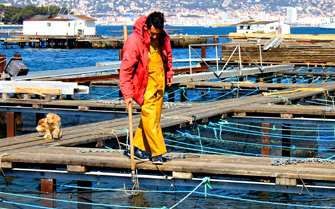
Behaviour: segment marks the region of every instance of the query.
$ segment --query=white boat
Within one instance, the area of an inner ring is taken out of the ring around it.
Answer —
[[[330,22],[332,23],[329,23],[325,25],[320,26],[321,29],[335,29],[335,22]]]

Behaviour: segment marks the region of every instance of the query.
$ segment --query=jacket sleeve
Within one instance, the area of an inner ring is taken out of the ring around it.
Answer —
[[[135,73],[136,72],[134,72],[139,61],[139,52],[138,47],[134,42],[134,40],[130,37],[129,37],[126,42],[123,48],[123,52],[124,52],[122,61],[119,74],[119,83],[122,94],[124,98],[124,99],[133,98],[134,94],[133,77]]]
[[[168,65],[167,74],[167,78],[172,78],[174,74],[172,60],[173,59],[172,56],[172,52],[170,38],[168,38],[168,40],[166,42],[167,59],[167,67]]]

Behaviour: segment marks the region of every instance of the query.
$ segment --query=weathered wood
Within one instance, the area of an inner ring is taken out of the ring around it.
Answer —
[[[249,176],[272,178],[276,178],[303,179],[330,181],[335,181],[335,172],[331,163],[305,163],[297,165],[275,166],[271,166],[271,160],[274,158],[262,157],[233,156],[219,155],[186,154],[186,159],[176,159],[166,162],[158,168],[163,171],[210,174]],[[130,170],[130,159],[121,153],[99,153],[93,152],[81,153],[77,153],[75,148],[70,149],[66,148],[53,148],[48,149],[43,147],[53,153],[47,153],[46,150],[39,154],[28,152],[20,152],[3,157],[3,161],[10,160],[14,162],[28,163],[57,164],[67,164],[71,163],[83,166],[91,166],[105,168],[115,168],[123,170]],[[157,167],[150,162],[135,161],[139,170],[156,171]],[[188,158],[187,155],[193,156]],[[72,153],[67,152],[72,150]],[[299,176],[297,172],[298,168]]]
[[[270,123],[262,123],[262,130],[261,143],[266,145],[270,145],[270,137],[268,135],[270,133]],[[262,146],[261,150],[261,154],[264,155],[270,155],[270,147]],[[266,135],[264,134],[268,134]]]
[[[1,162],[1,168],[12,168],[12,162]]]
[[[44,94],[59,95],[63,92],[62,91],[61,89],[48,89],[32,88],[17,88],[19,87],[15,88],[15,92],[13,93],[17,93],[32,94]]]
[[[85,166],[75,165],[67,165],[67,171],[70,172],[87,172],[87,170]]]
[[[181,179],[191,179],[193,178],[193,174],[191,173],[181,172],[177,172],[173,171],[172,173],[172,177],[174,178]]]
[[[276,178],[276,185],[280,185],[291,186],[296,186],[297,184],[297,179],[283,178],[282,178],[278,177],[280,178]]]
[[[236,117],[245,117],[247,115],[246,112],[235,112],[234,115]]]
[[[56,195],[55,193],[56,189],[56,180],[54,179],[41,179],[41,192],[43,192],[41,195],[42,198],[48,198],[46,199],[41,199],[41,206],[52,208],[56,208],[56,201],[50,200],[46,200],[49,199],[55,199]]]
[[[281,118],[293,118],[293,114],[281,113]]]
[[[7,112],[7,137],[12,137],[16,135],[16,128],[15,113],[13,112]]]

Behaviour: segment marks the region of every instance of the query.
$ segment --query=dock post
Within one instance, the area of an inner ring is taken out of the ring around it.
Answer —
[[[201,46],[201,58],[206,58],[206,47],[204,43],[204,46]]]
[[[291,142],[290,135],[291,133],[290,128],[290,124],[283,124],[282,137],[282,146],[291,147]],[[282,148],[282,156],[289,157],[290,157],[290,148]],[[286,135],[287,138],[284,138],[283,135]]]
[[[6,65],[6,54],[0,54],[0,76],[2,74]]]
[[[270,123],[262,123],[262,129],[261,144],[268,145],[270,145],[270,136],[267,135],[270,133]],[[261,155],[270,155],[270,148],[267,146],[262,146],[261,151]]]
[[[124,34],[124,41],[126,41],[128,37],[127,25],[125,25],[123,26]]]
[[[123,57],[123,49],[119,49],[119,61],[122,61]]]
[[[78,194],[78,199],[77,197],[78,202],[81,202],[92,203],[92,190],[88,188],[92,187],[92,182],[86,181],[77,181],[77,186],[78,186],[77,190]],[[77,206],[78,209],[91,209],[92,207],[92,205],[86,204],[82,204],[78,203]],[[83,188],[83,187],[87,187],[87,188]]]
[[[56,179],[41,179],[41,193],[42,191],[41,197],[44,198],[55,199],[56,196],[55,192],[56,192],[55,184],[56,186]],[[56,201],[52,200],[49,200],[41,199],[41,206],[46,207],[52,208],[56,208]]]
[[[15,113],[13,112],[7,112],[7,137],[12,137],[16,136],[16,128]]]

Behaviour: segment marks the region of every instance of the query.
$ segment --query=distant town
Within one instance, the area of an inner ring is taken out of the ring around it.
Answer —
[[[2,4],[7,7],[14,6],[24,7],[28,5],[33,5],[37,7],[42,6],[46,7],[51,6],[66,7],[71,14],[84,15],[96,19],[96,25],[133,25],[137,18],[142,15],[145,15],[153,11],[163,11],[166,16],[166,24],[173,26],[198,26],[213,27],[234,25],[240,22],[252,19],[257,21],[282,21],[293,26],[321,26],[332,22],[335,11],[335,6],[332,0],[244,0],[237,1],[229,0],[154,0],[96,0],[92,1],[86,0],[0,0],[0,5]],[[0,10],[0,15],[4,16],[4,12]]]

